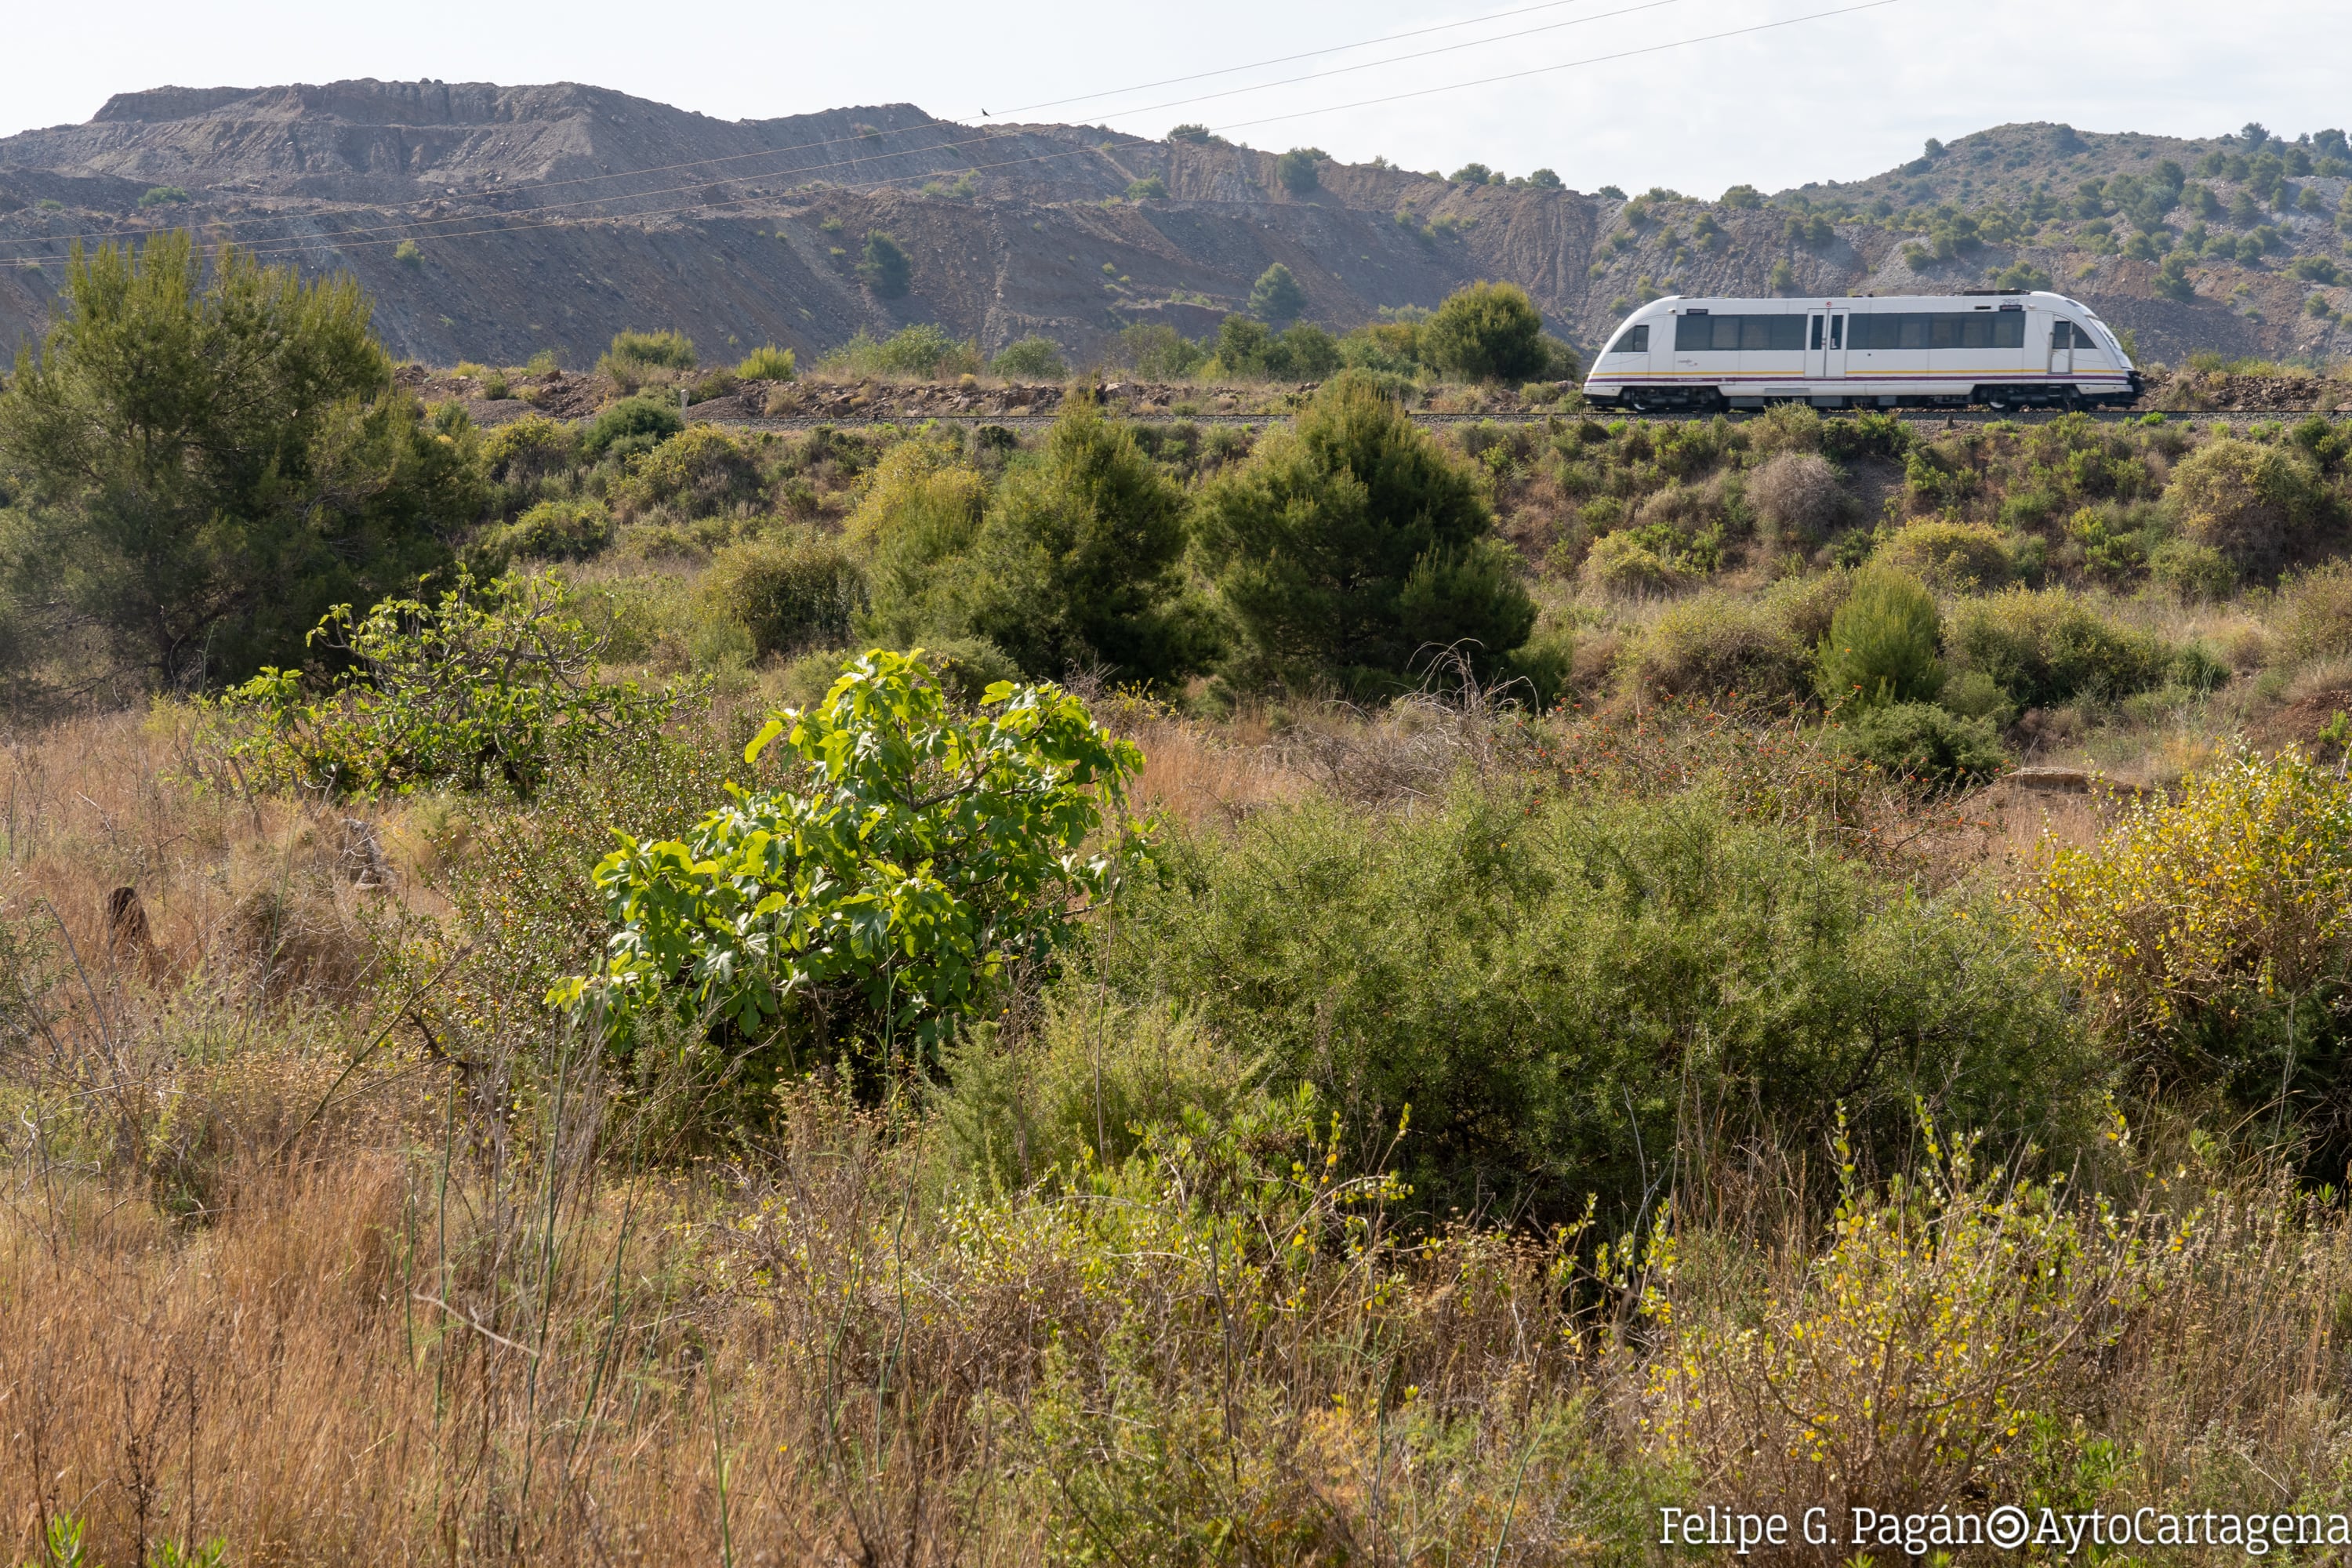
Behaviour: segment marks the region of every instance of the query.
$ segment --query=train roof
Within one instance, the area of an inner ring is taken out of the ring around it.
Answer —
[[[1948,310],[1963,305],[1982,309],[1997,309],[2003,305],[2034,306],[2044,309],[2063,306],[2096,319],[2096,311],[2073,298],[2047,290],[1985,290],[1937,295],[1893,295],[1740,297],[1690,297],[1669,295],[1646,303],[1627,313],[1626,320],[1695,310],[1750,311],[1755,313],[1800,312],[1832,305],[1864,312]]]

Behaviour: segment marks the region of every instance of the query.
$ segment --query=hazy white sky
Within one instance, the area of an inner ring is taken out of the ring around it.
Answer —
[[[2254,118],[2286,134],[2352,122],[2352,6],[2313,0],[1901,0],[1766,31],[1366,107],[1331,107],[1843,9],[1857,0],[1570,0],[1508,18],[1171,88],[1108,90],[1528,6],[1536,0],[1265,4],[1226,0],[1143,6],[1067,0],[995,5],[923,0],[822,5],[715,0],[673,10],[635,0],[406,1],[399,6],[322,6],[314,0],[117,0],[100,10],[25,5],[10,20],[13,61],[0,93],[0,132],[86,120],[111,92],[154,86],[262,85],[351,78],[593,82],[723,118],[769,117],[837,106],[907,101],[959,121],[1085,93],[1109,95],[1033,110],[1020,118],[1083,121],[1156,135],[1180,121],[1202,121],[1255,146],[1318,145],[1337,156],[1447,171],[1474,159],[1513,174],[1548,164],[1574,187],[1668,185],[1709,196],[1742,180],[1768,188],[1872,174],[1915,154],[1922,142],[2014,121],[2064,121],[2086,130],[2213,135]],[[1546,30],[1372,68],[1187,103],[1170,100],[1540,27]]]

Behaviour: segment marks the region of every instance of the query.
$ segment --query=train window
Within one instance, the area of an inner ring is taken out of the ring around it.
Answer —
[[[1778,313],[1769,315],[1685,315],[1678,318],[1675,342],[1676,352],[1802,351],[1805,342],[1805,316]]]
[[[1822,316],[1815,315],[1811,318],[1810,339],[1810,347],[1815,351],[1823,347],[1823,328]]]
[[[1722,315],[1685,315],[1678,320],[1675,347],[1678,352],[1735,351],[1738,348],[1742,317]]]
[[[2075,348],[2080,349],[2095,349],[2101,346],[2086,327],[2062,319],[2053,325],[2052,345],[2055,349]]]
[[[1965,315],[1947,313],[1932,316],[1932,347],[1938,350],[1958,349],[1969,350],[2022,347],[2022,319],[2021,315],[2001,316],[1987,312]]]
[[[1649,345],[1649,325],[1642,324],[1632,327],[1621,334],[1606,352],[1610,353],[1619,353],[1646,352]]]
[[[1861,350],[1904,349],[1936,350],[2011,348],[2023,346],[2023,317],[2021,313],[2002,314],[1990,312],[1880,313],[1854,316],[1850,346]]]
[[[1835,349],[1843,347],[1846,318],[1843,316],[1833,316],[1831,322],[1831,347]]]

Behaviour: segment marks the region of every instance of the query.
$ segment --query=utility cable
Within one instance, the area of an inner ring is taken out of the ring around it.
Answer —
[[[1490,77],[1222,125],[1213,129],[1222,132],[1380,105],[1665,51],[1889,6],[1903,0],[1864,0],[1862,4]],[[332,252],[400,243],[425,224],[468,222],[462,216],[341,231],[314,237],[283,237],[243,247],[248,256],[262,258],[328,250]],[[425,234],[423,238],[453,239],[520,232],[596,220],[562,217]],[[751,195],[625,214],[597,215],[611,222],[657,217],[736,206],[764,197]],[[982,174],[1071,157],[1097,155],[1097,148],[1066,149],[991,163],[972,164],[968,173]],[[904,154],[878,153],[816,166],[820,169],[845,168]],[[399,236],[336,243],[346,237],[374,233],[395,226],[407,231]],[[668,194],[659,191],[638,193],[633,197],[594,198],[568,205],[583,205]],[[1003,138],[1001,133],[947,144],[936,152]],[[894,179],[937,179],[939,172]],[[18,258],[15,264],[38,266],[41,258]],[[877,187],[891,184],[886,180],[875,182]],[[220,245],[202,247],[215,252]]]
[[[1646,0],[1642,4],[1610,12],[1599,13],[1510,33],[1305,74],[1286,79],[1223,89],[1110,112],[1122,116],[1151,112],[1433,58],[1436,56],[1594,23],[1676,4],[1681,0]]]
[[[1644,3],[1612,11],[1572,18],[1516,32],[1318,71],[1280,80],[1221,90],[1117,111],[1122,115],[1145,113],[1229,97],[1403,63],[1573,26],[1579,26],[1680,3],[1680,0],[1644,0]],[[538,183],[473,193],[478,196],[502,195],[516,190],[531,191],[642,174],[656,174],[738,161],[752,157],[779,156],[867,140],[863,134],[854,136],[830,138],[815,142],[767,149],[758,153],[732,154],[712,159],[655,166],[617,174],[580,177],[570,181]],[[339,236],[362,236],[400,230],[399,237],[424,238],[442,237],[436,231],[439,226],[480,222],[480,214],[468,214],[439,218],[409,218],[396,222],[337,230]],[[532,216],[679,194],[707,183],[698,179],[685,184],[593,197],[561,204],[534,204],[528,211]],[[943,153],[984,143],[1003,133],[992,131],[981,136],[908,151]],[[0,245],[50,245],[61,238],[120,238],[120,235],[25,237],[0,239]],[[793,172],[805,175],[886,157],[907,156],[903,152],[840,162]],[[274,221],[269,219],[247,219],[228,226],[251,227]],[[1559,4],[1580,4],[1583,0],[1552,0],[1552,5],[1529,9],[1555,8]],[[614,214],[617,216],[655,216],[640,214]],[[935,125],[952,123],[932,120],[926,123]],[[903,134],[912,127],[884,134]],[[920,177],[937,177],[936,172]]]
[[[1470,26],[1554,9],[1562,5],[1580,4],[1583,0],[1546,0],[1546,4],[1494,13],[1470,18],[1271,58],[1239,66],[1213,69],[1101,91],[1028,104],[994,114],[983,108],[980,111],[984,119],[993,119],[1137,92],[1282,64]]]

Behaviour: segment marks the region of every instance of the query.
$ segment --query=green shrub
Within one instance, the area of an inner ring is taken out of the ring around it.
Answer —
[[[1865,456],[1901,458],[1908,453],[1913,440],[1911,429],[1893,412],[1861,412],[1849,418],[1824,419],[1821,423],[1821,450],[1834,462],[1850,462]]]
[[[1276,174],[1278,184],[1294,195],[1304,195],[1319,186],[1318,163],[1328,156],[1318,148],[1295,148],[1276,159]]]
[[[1360,371],[1328,380],[1289,427],[1263,439],[1246,465],[1212,479],[1196,505],[1196,528],[1203,562],[1243,635],[1242,660],[1255,678],[1312,683],[1324,679],[1367,689],[1392,687],[1433,639],[1475,642],[1474,663],[1486,672],[1528,637],[1536,613],[1524,587],[1476,546],[1493,526],[1476,479]]]
[[[1838,739],[1842,752],[1908,783],[1936,788],[1960,787],[1982,782],[1999,773],[2006,761],[1992,724],[1987,718],[1963,718],[1931,701],[1904,701],[1866,708],[1850,719]]]
[[[2147,558],[2151,577],[2187,602],[2217,601],[2226,596],[2237,583],[2237,572],[2213,546],[2176,538],[2164,541]]]
[[[1349,367],[1402,376],[1417,375],[1423,368],[1418,351],[1419,330],[1418,319],[1384,320],[1353,329],[1339,340],[1338,345],[1342,363]]]
[[[1276,262],[1270,265],[1255,281],[1248,300],[1248,314],[1264,321],[1279,322],[1294,320],[1306,309],[1307,295],[1285,263]]]
[[[964,709],[975,709],[983,702],[987,689],[1000,682],[1018,684],[1022,672],[1011,657],[986,638],[973,637],[944,637],[925,644],[923,656],[934,677],[952,702]]]
[[[1606,534],[1594,542],[1585,554],[1580,574],[1585,582],[1608,592],[1632,597],[1675,592],[1689,581],[1679,563],[1654,549],[1647,539],[1629,530]]]
[[[1648,697],[1731,698],[1780,700],[1803,694],[1809,683],[1812,659],[1786,623],[1758,601],[1708,593],[1671,605],[1641,635],[1629,658],[1629,674],[1634,688]]]
[[[2047,707],[2084,697],[2112,699],[2163,685],[2172,652],[2153,636],[2117,626],[2062,588],[2033,592],[2016,587],[2001,594],[1964,602],[1955,612],[1947,632],[1946,654],[1957,672],[1980,671],[2021,707]]]
[[[989,502],[971,553],[965,601],[968,630],[990,639],[1031,674],[1057,675],[1074,668],[1099,668],[1115,680],[1169,681],[1204,666],[1212,651],[1202,609],[1184,593],[1179,569],[1185,547],[1183,491],[1140,450],[1128,426],[1105,419],[1090,397],[1067,403],[1034,461],[1013,467]]]
[[[137,205],[144,209],[159,205],[185,204],[191,200],[190,193],[186,189],[173,185],[157,185],[148,189],[138,198]]]
[[[1139,375],[1153,379],[1180,379],[1189,375],[1209,356],[1207,352],[1163,322],[1143,322],[1126,327],[1119,335],[1119,353]]]
[[[736,375],[745,381],[792,381],[795,374],[795,354],[791,349],[781,349],[771,343],[750,352],[735,367]]]
[[[1447,298],[1420,331],[1421,353],[1431,365],[1469,379],[1521,382],[1542,375],[1550,359],[1543,342],[1542,320],[1525,290],[1514,284],[1477,282],[1457,290]]]
[[[968,1010],[985,1000],[1010,965],[1044,963],[1072,937],[1076,910],[1106,900],[1138,844],[1123,814],[1124,789],[1143,763],[1139,752],[1098,728],[1077,700],[1054,687],[993,688],[982,713],[960,716],[921,662],[877,649],[852,662],[818,707],[772,715],[743,753],[747,765],[780,739],[793,760],[791,784],[740,791],[682,841],[623,843],[594,872],[615,929],[604,965],[550,995],[558,1004],[600,1003],[625,1016],[657,1008],[698,1025],[710,1019],[747,1041],[855,1051],[890,1076],[947,1042]],[[1108,829],[1108,852],[1079,852]]]
[[[595,679],[598,648],[554,574],[478,584],[463,574],[436,605],[405,598],[382,601],[362,616],[340,605],[320,622],[314,643],[342,659],[339,672],[323,679],[274,668],[227,691],[210,710],[211,739],[236,760],[249,784],[332,798],[403,794],[434,784],[479,791],[498,780],[524,799],[534,794],[556,767],[603,748],[652,740],[680,699],[678,693],[646,694],[634,684]]]
[[[1742,822],[1708,793],[1619,802],[1579,794],[1481,795],[1465,786],[1438,809],[1374,813],[1320,800],[1257,813],[1234,828],[1171,840],[1171,874],[1139,889],[1098,957],[1125,1001],[1157,1005],[1255,1062],[1273,1093],[1308,1084],[1346,1125],[1380,1139],[1411,1104],[1410,1131],[1396,1150],[1420,1213],[1440,1221],[1452,1208],[1571,1218],[1593,1193],[1608,1215],[1631,1216],[1669,1165],[1696,1105],[1715,1137],[1760,1136],[1791,1151],[1820,1146],[1842,1101],[1866,1148],[1907,1148],[1917,1092],[1941,1120],[2066,1144],[2103,1079],[2070,1024],[2066,1000],[1990,911],[1875,884],[1861,868],[1823,853],[1803,826]]]
[[[1056,1170],[1072,1173],[1092,1163],[1122,1162],[1140,1145],[1149,1128],[1183,1126],[1188,1111],[1224,1123],[1255,1094],[1255,1067],[1192,1020],[1160,1008],[1104,1000],[1071,987],[1049,994],[1036,1036],[1018,1050],[1004,1050],[992,1027],[973,1030],[946,1055],[948,1089],[935,1101],[950,1159],[959,1173],[992,1186],[1025,1187]]]
[[[1854,574],[1836,569],[1817,574],[1786,578],[1768,588],[1762,599],[1765,605],[1807,648],[1816,647],[1830,636],[1836,614],[1851,595]]]
[[[879,299],[903,298],[911,289],[913,265],[911,256],[887,233],[878,230],[869,232],[856,269],[859,277]]]
[[[2176,466],[2165,500],[2175,510],[2186,538],[2213,547],[2242,574],[2268,574],[2310,549],[2342,509],[2307,455],[2296,447],[2257,443],[2223,437],[2207,442]]]
[[[976,341],[958,342],[937,323],[917,323],[903,328],[887,339],[877,340],[862,327],[850,340],[822,356],[817,369],[833,374],[865,375],[901,375],[929,379],[977,372],[982,367]]]
[[[478,434],[459,405],[427,410],[393,381],[391,363],[369,330],[370,301],[346,276],[305,284],[293,268],[264,267],[234,247],[205,259],[184,231],[152,235],[139,250],[106,244],[74,257],[38,353],[23,353],[0,393],[0,474],[15,502],[0,514],[0,599],[27,641],[0,668],[0,679],[31,679],[22,649],[39,647],[48,659],[94,659],[97,669],[58,668],[58,677],[199,683],[242,679],[265,664],[299,662],[307,635],[333,604],[369,604],[451,563],[447,537],[482,513]]]
[[[624,522],[657,508],[687,520],[732,513],[761,500],[767,488],[752,447],[718,426],[705,423],[688,428],[646,453],[611,491],[614,513]]]
[[[1139,204],[1149,201],[1168,199],[1168,193],[1164,181],[1156,174],[1129,183],[1125,196],[1129,202]]]
[[[847,522],[847,539],[866,565],[871,608],[863,630],[872,637],[900,648],[966,633],[969,587],[966,555],[978,533],[988,493],[985,479],[955,451],[932,442],[908,439],[891,447],[877,465],[859,507]]]
[[[1309,380],[1320,380],[1341,367],[1342,360],[1337,341],[1323,327],[1304,322],[1294,325],[1280,335],[1279,345],[1286,363],[1286,374]]]
[[[633,393],[659,373],[681,374],[695,368],[698,362],[693,342],[675,329],[656,332],[625,331],[615,335],[606,353],[599,359],[596,369],[610,378],[625,392]]]
[[[492,489],[490,510],[497,515],[511,515],[529,504],[547,481],[569,471],[580,458],[583,434],[568,424],[534,413],[493,427],[481,440],[481,462]]]
[[[1297,323],[1277,333],[1250,317],[1230,314],[1220,326],[1213,371],[1221,375],[1288,380],[1319,378],[1340,367],[1343,359],[1339,343],[1323,329],[1310,323]]]
[[[1003,378],[1039,381],[1056,381],[1067,375],[1067,369],[1058,345],[1054,340],[1042,336],[1030,336],[1007,344],[990,363],[990,373]]]
[[[1518,689],[1506,693],[1541,710],[1551,707],[1570,693],[1574,679],[1577,638],[1574,627],[1565,625],[1539,626],[1536,631],[1511,655],[1504,668],[1504,679],[1517,684]]]
[[[604,457],[625,442],[631,451],[646,451],[682,432],[686,425],[674,399],[654,393],[626,398],[607,406],[592,419],[580,441],[583,453],[592,459]]]
[[[1915,577],[1875,564],[1855,576],[1848,598],[1835,614],[1819,653],[1819,686],[1824,699],[1833,704],[1869,707],[1931,700],[1945,683],[1937,651],[1941,621],[1933,598]]]
[[[610,545],[614,536],[613,522],[604,506],[591,498],[542,500],[524,510],[513,523],[488,531],[476,548],[483,566],[494,576],[516,563],[526,561],[580,561],[596,556]]]
[[[2012,561],[2000,533],[1986,525],[1944,521],[1922,521],[1906,524],[1879,544],[1873,560],[1893,570],[1907,574],[1934,587],[1950,593],[1975,593],[2004,587],[2012,576]]]
[[[704,591],[719,612],[744,628],[758,654],[791,657],[811,647],[840,647],[851,640],[855,618],[866,602],[862,574],[842,541],[805,530],[742,542],[718,552],[703,582]]]

